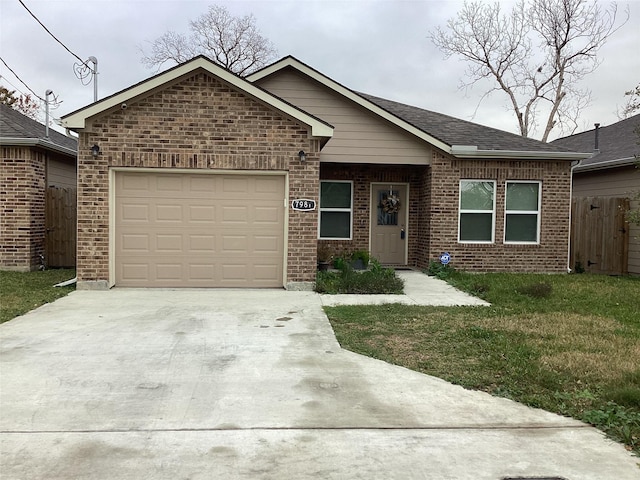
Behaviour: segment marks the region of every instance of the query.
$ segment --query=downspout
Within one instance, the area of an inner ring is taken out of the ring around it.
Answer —
[[[582,164],[583,160],[583,158],[572,164],[570,174],[570,188],[569,211],[569,231],[568,238],[567,261],[567,273],[572,273],[571,264],[570,266],[571,258],[571,243],[572,237],[571,233],[572,229],[572,218],[573,188],[573,182],[574,170]]]

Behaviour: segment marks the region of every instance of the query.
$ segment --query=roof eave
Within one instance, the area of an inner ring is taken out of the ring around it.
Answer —
[[[453,145],[449,150],[449,153],[457,158],[466,159],[486,159],[490,158],[497,159],[516,159],[539,160],[559,160],[574,161],[592,157],[592,153],[563,152],[543,151],[529,151],[507,150],[481,150],[474,146]]]
[[[62,125],[70,130],[77,131],[85,128],[87,119],[123,104],[132,99],[143,95],[167,83],[180,78],[198,69],[202,69],[218,77],[225,82],[244,91],[256,99],[272,106],[285,114],[310,127],[312,138],[329,138],[333,136],[333,127],[309,115],[230,72],[218,66],[211,61],[203,57],[196,58],[113,95],[62,117]]]
[[[72,156],[77,158],[77,151],[40,138],[20,138],[2,137],[0,140],[0,145],[9,146],[25,146],[38,147]]]
[[[603,162],[584,165],[580,165],[576,167],[575,172],[585,172],[592,171],[603,170],[611,168],[619,168],[623,167],[632,166],[638,163],[639,159],[634,156],[625,158],[606,161]]]

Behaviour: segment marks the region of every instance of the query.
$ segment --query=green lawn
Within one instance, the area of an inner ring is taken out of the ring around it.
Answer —
[[[8,321],[33,309],[62,297],[74,290],[76,286],[60,287],[53,288],[53,285],[71,279],[75,277],[75,270],[69,269],[54,269],[56,270],[37,271],[24,273],[0,271],[0,323]]]
[[[419,307],[403,305],[332,307],[326,310],[340,343],[344,348],[445,379],[471,389],[477,389],[591,423],[640,455],[640,278],[622,278],[588,275],[468,274],[453,272],[447,280],[459,288],[477,295],[492,303],[492,307]]]

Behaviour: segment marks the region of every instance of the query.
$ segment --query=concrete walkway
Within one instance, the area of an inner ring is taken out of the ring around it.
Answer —
[[[496,480],[513,477],[560,478],[571,480],[638,480],[640,461],[594,429],[575,421],[479,392],[465,390],[441,380],[340,349],[322,308],[320,296],[309,292],[221,290],[153,290],[115,289],[105,292],[79,291],[0,326],[0,477],[4,479],[145,479],[417,479]]]
[[[404,295],[321,295],[321,301],[324,306],[351,305],[376,305],[398,303],[410,305],[437,306],[489,306],[487,302],[460,291],[451,286],[446,282],[413,270],[400,270],[395,273],[405,281]]]

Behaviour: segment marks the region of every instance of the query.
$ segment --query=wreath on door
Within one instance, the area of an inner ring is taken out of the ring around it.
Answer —
[[[391,194],[383,198],[381,202],[381,206],[384,212],[392,214],[398,212],[400,208],[401,204],[400,199],[395,195]]]

